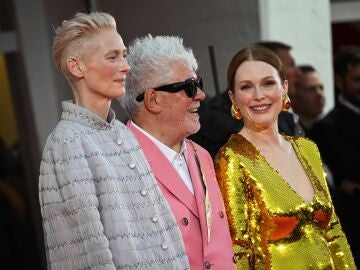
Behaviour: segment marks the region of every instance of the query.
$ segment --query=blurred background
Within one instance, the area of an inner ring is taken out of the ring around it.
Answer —
[[[290,44],[297,64],[309,63],[315,66],[324,81],[326,101],[325,113],[334,106],[334,90],[332,60],[334,54],[343,46],[351,44],[360,45],[360,1],[331,0],[289,0],[285,1],[271,0],[243,0],[221,1],[214,0],[200,1],[184,0],[180,1],[172,0],[100,0],[87,1],[79,0],[0,0],[0,164],[1,168],[0,191],[0,255],[0,269],[46,269],[41,220],[38,199],[38,177],[41,154],[46,138],[59,120],[61,100],[71,99],[71,90],[64,78],[54,69],[51,58],[51,46],[55,28],[60,25],[61,21],[72,16],[77,12],[85,12],[98,10],[108,12],[114,16],[125,44],[129,44],[135,37],[150,33],[154,35],[177,35],[183,37],[186,45],[192,48],[200,64],[199,74],[204,78],[206,95],[211,97],[225,90],[227,65],[234,53],[244,46],[260,40],[276,40]],[[113,106],[120,120],[126,118],[118,103],[114,102]]]

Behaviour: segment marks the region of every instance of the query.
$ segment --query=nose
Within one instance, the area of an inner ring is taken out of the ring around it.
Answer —
[[[194,100],[200,100],[200,101],[204,100],[206,96],[203,90],[199,88],[197,88],[197,92],[195,97]]]
[[[254,86],[254,93],[253,91],[254,95],[254,99],[256,100],[260,100],[263,99],[264,95],[263,96],[263,91],[261,90],[259,86],[258,87]]]
[[[123,62],[122,60],[121,63],[119,66],[120,71],[126,73],[128,73],[130,71],[131,67],[129,65],[127,60],[125,59],[127,58],[123,58]]]
[[[317,89],[317,93],[322,96],[324,95],[324,92],[323,87],[318,87]]]

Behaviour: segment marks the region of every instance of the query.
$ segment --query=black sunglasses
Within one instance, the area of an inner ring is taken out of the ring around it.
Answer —
[[[189,98],[193,98],[197,95],[197,90],[199,87],[202,91],[203,89],[203,83],[202,78],[198,76],[197,79],[191,78],[184,80],[186,81],[174,83],[154,88],[154,90],[159,91],[163,91],[173,93],[180,92],[178,91],[184,90],[186,94]],[[136,100],[139,102],[143,101],[144,97],[144,92],[136,97]]]

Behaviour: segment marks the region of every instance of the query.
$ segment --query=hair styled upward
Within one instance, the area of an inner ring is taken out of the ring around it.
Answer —
[[[109,14],[101,12],[93,12],[88,14],[82,13],[77,13],[73,18],[63,21],[61,26],[56,29],[56,35],[54,38],[52,48],[53,56],[53,60],[57,69],[61,71],[66,77],[69,77],[69,73],[67,67],[67,57],[72,56],[82,58],[88,53],[89,46],[91,45],[91,39],[93,35],[103,29],[111,28],[116,29],[116,23],[114,18]]]
[[[360,47],[358,46],[349,46],[343,48],[335,55],[334,62],[334,68],[335,74],[342,76],[345,76],[349,70],[349,67],[354,67],[360,65]]]
[[[241,50],[234,55],[229,65],[227,75],[227,80],[228,84],[227,89],[233,91],[235,86],[235,82],[234,82],[237,69],[243,63],[247,61],[259,61],[264,62],[274,67],[277,71],[279,75],[281,82],[284,82],[285,76],[283,70],[283,66],[281,61],[279,57],[271,50],[261,45],[253,44]]]
[[[303,75],[306,74],[316,72],[318,71],[311,65],[307,64],[307,65],[305,64],[303,65],[299,65],[298,67],[301,72]]]
[[[142,103],[137,101],[136,102],[136,97],[147,89],[156,87],[173,82],[172,80],[176,71],[173,65],[181,65],[192,71],[197,71],[198,65],[191,49],[184,46],[182,38],[174,36],[155,36],[147,35],[147,36],[135,39],[128,48],[129,55],[128,53],[127,59],[128,63],[131,68],[126,77],[126,94],[119,98],[123,107],[131,120],[135,116]]]

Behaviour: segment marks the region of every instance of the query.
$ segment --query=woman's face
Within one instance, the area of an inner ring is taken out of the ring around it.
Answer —
[[[84,68],[83,79],[85,90],[89,92],[91,98],[100,98],[111,99],[122,96],[125,92],[125,81],[126,75],[130,69],[125,57],[127,53],[124,45],[122,39],[115,29],[105,29],[95,34],[90,42],[95,44],[90,44],[91,48],[89,53],[84,60]]]
[[[239,108],[243,118],[245,126],[250,126],[259,129],[263,129],[277,125],[277,118],[282,108],[282,100],[287,92],[287,80],[282,84],[277,70],[268,63],[260,61],[246,61],[239,66],[236,72],[234,80],[234,87],[233,91],[229,91],[230,98],[235,105]]]

